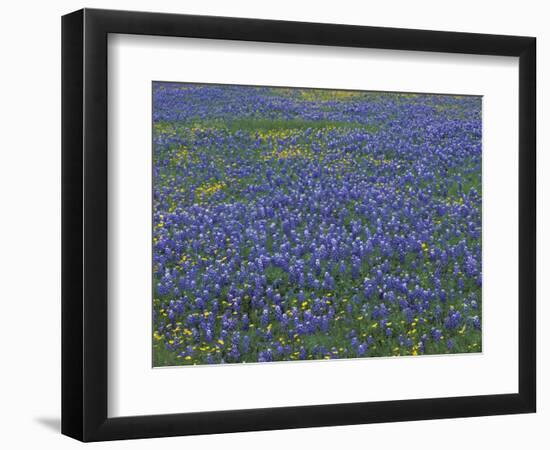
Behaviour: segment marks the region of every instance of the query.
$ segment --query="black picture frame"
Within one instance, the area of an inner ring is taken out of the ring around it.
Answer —
[[[341,425],[536,412],[536,67],[536,38],[528,37],[447,32],[234,18],[84,9],[62,17],[62,433],[83,441],[91,441]],[[455,53],[512,56],[519,57],[519,319],[519,384],[517,393],[461,397],[321,405],[109,418],[107,414],[108,388],[107,365],[107,251],[108,247],[107,206],[107,37],[109,33],[200,38]]]

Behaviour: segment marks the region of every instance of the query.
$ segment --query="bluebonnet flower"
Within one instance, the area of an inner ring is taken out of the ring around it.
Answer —
[[[451,330],[457,328],[462,322],[462,316],[460,312],[453,309],[450,309],[448,315],[444,320],[444,324],[446,328]]]
[[[323,284],[323,288],[329,290],[333,290],[334,288],[334,280],[332,276],[327,272],[325,272]]]
[[[247,335],[245,335],[242,340],[242,352],[246,354],[247,353],[249,352],[250,348],[250,337]]]
[[[443,335],[441,330],[434,328],[431,329],[431,334],[434,341],[439,341]]]

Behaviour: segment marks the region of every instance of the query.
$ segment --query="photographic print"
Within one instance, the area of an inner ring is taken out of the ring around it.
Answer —
[[[482,98],[478,96],[162,82],[152,82],[152,150],[153,154],[152,257],[153,278],[152,323],[153,367],[167,366],[410,356],[480,352],[482,348]]]

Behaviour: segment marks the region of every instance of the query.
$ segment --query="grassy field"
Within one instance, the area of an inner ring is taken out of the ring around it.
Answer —
[[[481,352],[481,99],[474,97],[393,94],[163,83],[154,83],[154,163],[153,246],[154,289],[153,310],[154,366],[276,361]]]

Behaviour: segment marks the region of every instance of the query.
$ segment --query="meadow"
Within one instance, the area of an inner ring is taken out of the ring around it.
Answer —
[[[478,97],[153,82],[153,366],[309,360],[480,352],[482,315],[481,226],[481,101]]]

